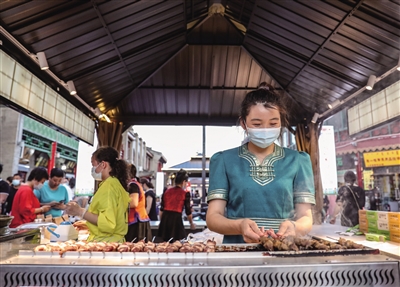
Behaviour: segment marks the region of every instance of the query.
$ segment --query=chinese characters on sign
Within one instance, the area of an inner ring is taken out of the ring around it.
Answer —
[[[363,155],[364,159],[365,167],[376,167],[389,166],[393,166],[400,165],[400,150],[392,150],[388,151],[384,151],[376,152],[364,153]]]

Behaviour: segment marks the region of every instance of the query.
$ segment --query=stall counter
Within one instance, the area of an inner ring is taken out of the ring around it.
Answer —
[[[338,234],[341,232],[345,232],[348,228],[343,226],[325,223],[321,225],[313,225],[311,232],[309,233],[311,236],[315,236],[320,238],[333,239],[337,240],[342,237],[348,240],[351,240],[355,242],[374,249],[380,249],[381,253],[400,260],[400,244],[395,242],[388,241],[384,242],[368,241],[365,235],[359,235],[347,236]]]

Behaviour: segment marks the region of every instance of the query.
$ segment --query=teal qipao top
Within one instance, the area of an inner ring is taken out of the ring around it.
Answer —
[[[210,164],[208,201],[218,199],[227,200],[226,217],[232,219],[248,218],[256,222],[258,226],[267,229],[272,228],[277,232],[281,223],[288,219],[294,218],[294,204],[299,203],[306,203],[315,204],[315,195],[313,174],[309,155],[304,152],[300,152],[288,149],[275,145],[274,152],[266,157],[261,165],[253,154],[248,151],[247,143],[239,147],[217,153],[212,156]],[[243,243],[243,237],[239,235],[225,235],[223,243]]]

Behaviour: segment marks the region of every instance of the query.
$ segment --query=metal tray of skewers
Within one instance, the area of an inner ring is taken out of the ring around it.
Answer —
[[[263,254],[266,256],[283,257],[297,257],[320,256],[347,255],[357,255],[380,254],[379,249],[373,249],[343,238],[339,238],[339,240],[332,240],[332,241],[316,237],[307,238],[295,237],[289,237],[291,236],[281,239],[276,239],[269,237],[262,237],[260,244],[265,251]]]
[[[176,241],[172,243],[167,242],[159,243],[148,242],[146,243],[142,240],[136,243],[127,242],[123,243],[85,242],[76,242],[72,240],[67,242],[60,242],[37,246],[34,250],[35,253],[48,252],[58,253],[62,256],[67,252],[78,252],[82,253],[89,252],[138,253],[173,253],[177,252],[184,253],[239,252],[248,252],[255,251],[262,252],[262,256],[283,257],[296,257],[319,256],[370,254],[379,254],[379,249],[372,249],[356,243],[352,241],[341,238],[337,241],[330,241],[315,237],[303,238],[290,236],[285,238],[262,237],[260,243],[250,244],[217,244],[212,239],[205,242],[186,242]]]

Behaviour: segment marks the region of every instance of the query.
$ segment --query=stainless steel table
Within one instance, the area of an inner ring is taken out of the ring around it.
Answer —
[[[194,221],[195,225],[196,223],[196,227],[194,230],[190,229],[190,224],[188,221],[184,221],[184,225],[186,234],[187,237],[190,233],[195,233],[202,232],[207,226],[206,227],[206,222],[202,220],[198,220],[200,221]],[[151,221],[150,224],[152,231],[152,236],[157,236],[158,234],[158,227],[160,223],[160,221]],[[162,240],[158,239],[154,242],[159,242]]]

